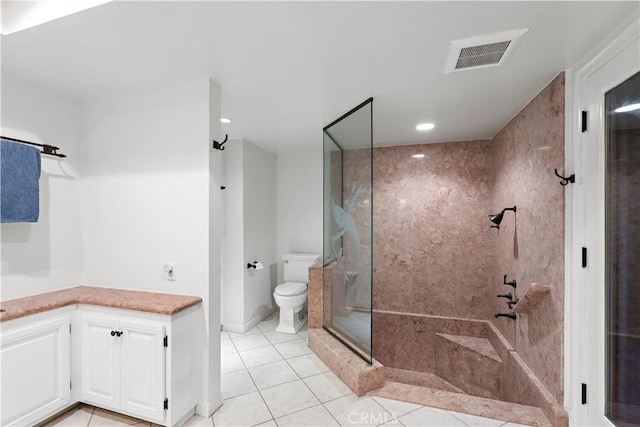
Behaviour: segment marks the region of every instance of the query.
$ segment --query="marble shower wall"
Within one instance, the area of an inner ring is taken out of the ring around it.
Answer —
[[[565,78],[562,72],[492,139],[493,171],[493,200],[490,212],[496,213],[506,207],[517,206],[517,213],[506,211],[500,230],[492,230],[492,239],[495,244],[495,269],[491,278],[492,294],[514,291],[511,287],[502,285],[503,275],[507,273],[507,280],[517,279],[516,295],[521,298],[533,282],[552,286],[550,294],[529,314],[519,315],[516,322],[503,318],[491,320],[514,346],[519,355],[559,402],[563,401],[563,373],[564,267],[564,232],[565,190],[554,175],[554,168],[564,172],[564,118]],[[495,312],[508,312],[505,302],[494,298],[492,302]]]
[[[371,198],[372,152],[368,149],[357,149],[355,150],[344,150],[343,155],[344,161],[343,165],[344,181],[343,191],[345,204],[344,208],[355,222],[357,231],[357,243],[354,239],[344,238],[344,246],[347,271],[358,274],[346,279],[345,287],[347,294],[347,306],[367,311],[371,310],[371,256],[372,236],[371,217],[372,213]]]
[[[552,170],[564,168],[564,73],[561,73],[491,140],[484,140],[378,148],[374,150],[374,309],[424,315],[490,320],[515,348],[520,356],[558,402],[562,402],[562,343],[564,295],[564,190]],[[493,313],[509,311],[504,300],[495,297],[514,290],[502,284],[504,274],[518,282],[517,296],[522,296],[533,282],[551,285],[552,291],[531,313],[520,315],[517,321],[493,318]],[[403,358],[385,346],[383,329],[394,327],[379,316],[374,321],[374,357],[392,360],[394,368],[415,369],[413,355]],[[516,205],[517,215],[507,210],[499,231],[489,227],[488,215]],[[410,154],[425,153],[424,159],[413,159]]]
[[[494,235],[489,230],[487,216],[491,211],[491,140],[477,140],[460,142],[374,148],[374,309],[461,318],[486,319],[493,313],[493,289]],[[416,153],[426,154],[423,159],[415,159],[410,156]]]

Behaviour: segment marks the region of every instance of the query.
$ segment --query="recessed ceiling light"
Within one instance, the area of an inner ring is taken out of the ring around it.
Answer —
[[[423,131],[432,129],[436,126],[432,123],[422,123],[416,126],[416,130]]]
[[[425,157],[425,154],[419,153],[418,154],[414,154],[410,157],[417,159],[420,159]]]
[[[227,124],[232,122],[232,120],[230,118],[222,117],[220,119],[221,124],[222,123],[223,123]]]
[[[640,109],[640,103],[634,103],[636,104],[632,104],[620,107],[614,110],[616,113],[627,112],[638,110]]]

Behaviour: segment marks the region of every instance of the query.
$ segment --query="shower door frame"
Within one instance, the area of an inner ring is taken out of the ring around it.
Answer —
[[[598,45],[600,49],[567,72],[565,122],[566,174],[576,173],[576,183],[566,187],[565,238],[565,297],[564,394],[564,405],[570,416],[570,426],[592,425],[596,419],[601,426],[616,426],[605,416],[605,300],[604,296],[605,270],[605,175],[604,116],[603,107],[604,93],[615,87],[637,72],[623,72],[605,83],[600,104],[593,102],[593,94],[589,98],[588,85],[589,79],[613,61],[630,46],[640,40],[638,16],[632,16],[612,33],[609,39]],[[587,130],[582,131],[581,111],[588,111]],[[583,261],[583,249],[588,254]]]
[[[370,212],[371,245],[370,254],[370,282],[371,292],[369,308],[370,318],[370,337],[369,335],[370,347],[368,357],[365,355],[365,351],[341,336],[327,327],[324,319],[322,326],[324,330],[348,348],[355,354],[370,365],[373,365],[373,249],[374,251],[373,242],[373,104],[374,98],[370,97],[327,125],[323,127],[323,135],[327,135],[331,140],[341,151],[341,178],[343,182],[341,184],[341,204],[344,204],[344,150],[342,147],[328,131],[332,127],[350,116],[366,106],[370,104],[370,115],[371,162],[370,181],[371,189]],[[323,254],[322,258],[323,268],[329,264],[324,255],[325,244],[324,240],[325,236],[323,230]],[[327,224],[323,217],[323,227]],[[326,182],[323,175],[323,187]],[[323,174],[326,172],[323,164]],[[326,214],[323,205],[323,215]],[[323,195],[327,193],[323,188]],[[323,319],[325,310],[323,305]],[[323,288],[324,286],[324,277],[323,279]]]

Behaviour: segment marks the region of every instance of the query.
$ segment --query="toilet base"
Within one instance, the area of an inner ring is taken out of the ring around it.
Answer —
[[[299,329],[307,323],[307,317],[301,309],[297,314],[293,308],[283,309],[282,307],[280,310],[280,318],[278,326],[275,330],[276,332],[285,333],[296,334]]]

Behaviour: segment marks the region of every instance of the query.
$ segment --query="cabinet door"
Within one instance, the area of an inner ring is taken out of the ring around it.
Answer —
[[[68,316],[43,321],[18,329],[3,333],[0,345],[0,354],[2,378],[1,385],[2,398],[1,403],[1,425],[30,425],[36,420],[52,414],[70,402],[70,347],[69,330],[70,320]]]
[[[84,314],[80,316],[81,340],[81,353],[80,357],[81,369],[81,399],[87,403],[92,403],[106,408],[119,409],[120,396],[119,392],[120,388],[119,355],[122,338],[111,334],[112,331],[119,331],[119,322],[117,318],[98,315],[88,315]]]
[[[165,391],[165,348],[163,344],[166,329],[160,324],[127,319],[123,319],[120,323],[120,327],[123,333],[122,337],[121,362],[121,388],[122,394],[121,409],[129,413],[138,415],[143,418],[163,423],[165,415],[164,407]]]

